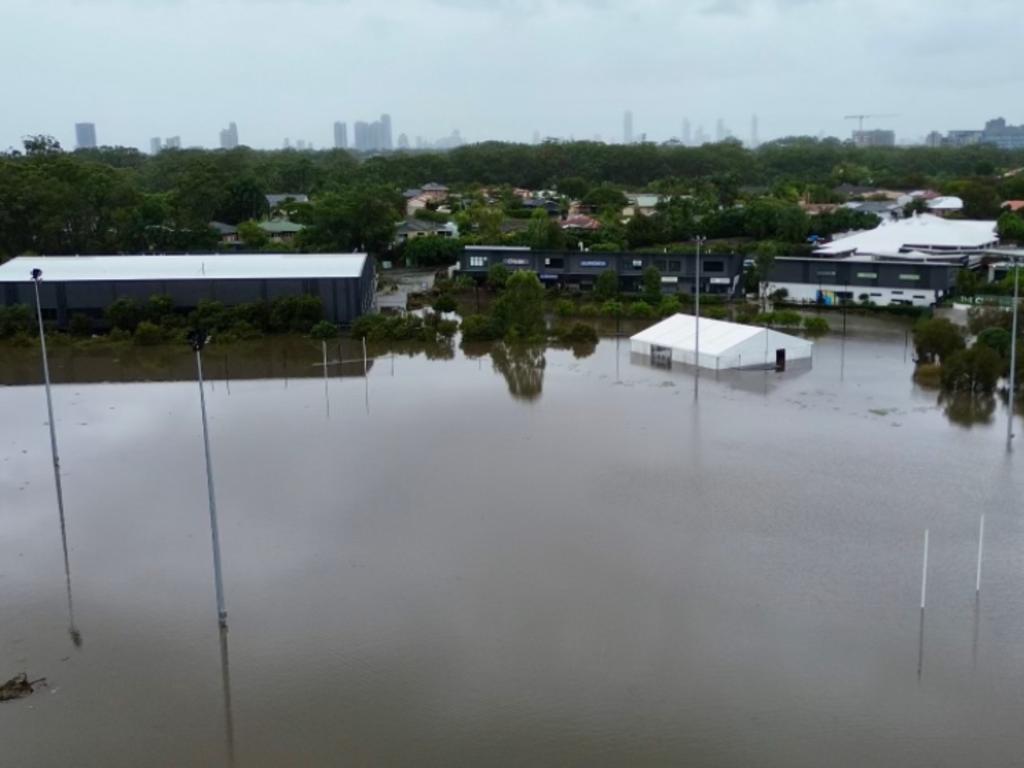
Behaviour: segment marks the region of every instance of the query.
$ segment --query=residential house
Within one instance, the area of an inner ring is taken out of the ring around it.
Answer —
[[[221,245],[233,245],[239,243],[238,227],[223,222],[213,221],[209,223],[210,228],[214,230],[218,233]]]
[[[418,237],[433,236],[448,238],[457,238],[459,234],[458,226],[453,222],[437,222],[416,218],[407,218],[396,225],[394,243],[399,244]]]
[[[298,234],[304,229],[303,225],[283,219],[277,219],[259,222],[259,226],[268,236],[271,241],[277,243],[287,243],[293,241]]]
[[[564,231],[575,232],[592,232],[601,229],[601,225],[600,221],[593,217],[583,214],[573,214],[563,220],[561,226]]]

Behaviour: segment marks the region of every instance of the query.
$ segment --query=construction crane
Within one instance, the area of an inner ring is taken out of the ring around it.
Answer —
[[[863,132],[863,124],[865,119],[874,118],[898,117],[898,114],[890,113],[886,113],[884,114],[855,114],[844,116],[844,120],[858,120],[858,130]]]

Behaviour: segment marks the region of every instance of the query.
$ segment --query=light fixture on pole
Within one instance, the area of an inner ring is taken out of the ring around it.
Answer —
[[[82,643],[81,635],[75,625],[71,593],[70,570],[60,466],[53,409],[44,324],[41,309],[39,283],[42,279],[42,270],[35,268],[30,271],[34,288],[47,408],[51,450],[60,526],[66,581],[69,612],[69,632],[75,646],[80,647]]]
[[[227,615],[224,597],[218,524],[208,427],[203,380],[202,357],[201,353],[207,340],[207,333],[201,329],[195,329],[188,334],[188,341],[196,355],[197,377],[199,387],[208,491],[211,534],[213,555],[216,598],[219,624],[223,627],[227,626]]]

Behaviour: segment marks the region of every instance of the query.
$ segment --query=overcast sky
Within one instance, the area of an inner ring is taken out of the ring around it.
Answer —
[[[0,55],[4,82],[0,121],[0,147],[18,146],[23,135],[47,132],[72,148],[75,121],[95,122],[99,143],[148,147],[149,137],[180,134],[184,145],[217,146],[218,130],[234,119],[244,145],[279,148],[285,136],[329,147],[333,120],[365,121],[390,112],[394,132],[434,139],[458,128],[467,140],[530,140],[534,135],[621,141],[624,109],[634,113],[634,132],[658,141],[679,135],[684,116],[711,135],[720,116],[739,139],[748,139],[752,113],[759,115],[761,139],[794,134],[848,135],[854,123],[842,119],[848,113],[899,113],[865,125],[893,128],[901,139],[917,139],[931,130],[980,127],[986,118],[1002,115],[1015,124],[1024,122],[1024,67],[1019,66],[1022,0],[494,0],[2,0]]]

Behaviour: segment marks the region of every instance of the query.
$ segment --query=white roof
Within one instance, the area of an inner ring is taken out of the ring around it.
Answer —
[[[962,199],[954,196],[946,196],[930,199],[926,204],[927,208],[931,210],[940,210],[949,211],[962,210],[964,205]]]
[[[997,242],[996,221],[956,220],[946,219],[927,214],[922,214],[910,218],[892,222],[883,221],[877,228],[856,233],[824,245],[817,249],[816,253],[826,255],[854,252],[865,253],[894,253],[906,248],[923,249],[937,248],[948,249],[980,249]]]
[[[108,280],[127,281],[140,280],[243,279],[283,279],[352,278],[361,276],[367,256],[363,253],[345,254],[276,254],[230,255],[222,254],[188,255],[66,256],[20,256],[0,265],[0,282],[29,282],[32,269],[42,269],[44,281],[66,282]]]
[[[768,329],[758,326],[747,325],[701,317],[700,325],[700,349],[702,355],[717,356],[722,355],[747,340],[765,333]],[[632,336],[630,340],[663,347],[686,350],[694,350],[696,324],[694,315],[676,314]],[[791,341],[795,345],[810,346],[810,342],[800,338],[772,331],[777,335]]]

